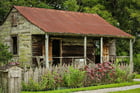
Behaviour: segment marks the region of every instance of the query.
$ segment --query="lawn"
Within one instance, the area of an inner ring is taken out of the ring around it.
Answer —
[[[136,74],[135,78],[138,79],[140,79],[140,74]]]
[[[133,85],[140,84],[140,82],[138,81],[134,81],[136,82],[128,82],[122,83],[110,84],[104,85],[94,86],[79,88],[67,89],[57,90],[52,91],[54,90],[50,91],[45,91],[35,92],[31,92],[27,91],[29,92],[23,91],[21,92],[24,93],[68,93],[78,91],[80,91],[93,90],[107,88],[120,87],[124,86],[128,86]]]
[[[136,88],[138,89],[134,89],[123,91],[111,92],[108,93],[140,93],[140,88]]]

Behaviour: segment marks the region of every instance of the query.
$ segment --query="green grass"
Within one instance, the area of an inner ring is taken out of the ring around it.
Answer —
[[[129,82],[121,83],[111,84],[103,85],[95,86],[85,87],[79,88],[65,89],[59,90],[45,91],[31,92],[27,91],[29,92],[23,91],[20,93],[68,93],[78,91],[80,91],[93,90],[107,88],[120,87],[124,86],[128,86],[133,85],[140,84],[140,81],[136,81],[134,82]]]
[[[140,79],[140,74],[136,74],[135,78],[138,79]]]
[[[123,91],[111,92],[108,93],[140,93],[140,88],[136,88],[138,89],[134,89]]]

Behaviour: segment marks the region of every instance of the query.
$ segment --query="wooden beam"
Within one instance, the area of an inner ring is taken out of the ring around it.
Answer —
[[[63,57],[62,56],[62,49],[63,51],[62,46],[62,40],[60,40],[60,57]],[[62,58],[60,58],[60,64],[62,64],[62,60],[63,62]]]
[[[101,37],[100,40],[100,63],[103,63],[103,37]]]
[[[84,58],[85,66],[87,63],[87,59],[86,61],[87,57],[87,37],[85,35],[84,40]]]
[[[130,67],[130,73],[134,72],[133,71],[133,43],[131,38],[130,40],[130,55],[129,53],[130,57],[130,65],[129,63]]]
[[[49,35],[45,34],[45,55],[46,53],[45,57],[46,61],[45,59],[46,63],[45,62],[46,67],[50,68],[49,67]]]

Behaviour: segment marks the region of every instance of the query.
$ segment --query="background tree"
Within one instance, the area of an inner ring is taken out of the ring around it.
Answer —
[[[14,5],[24,6],[46,8],[51,8],[65,10],[82,12],[91,13],[95,13],[99,15],[105,19],[110,23],[127,32],[135,36],[136,38],[136,42],[134,45],[134,54],[140,53],[140,45],[139,47],[140,39],[139,41],[140,33],[140,12],[140,1],[138,0],[0,0],[0,24],[1,24],[8,13],[11,7]],[[118,43],[119,47],[121,46],[123,47],[118,53],[122,51],[124,49],[125,52],[127,48],[128,47],[120,45],[123,43],[126,44],[126,40],[122,41],[120,40]]]
[[[64,10],[73,11],[78,11],[79,7],[79,5],[78,5],[76,0],[68,0],[64,2],[63,3],[63,8]]]

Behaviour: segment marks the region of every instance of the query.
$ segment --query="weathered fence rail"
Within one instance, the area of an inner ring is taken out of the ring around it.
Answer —
[[[48,69],[49,68],[42,67],[30,68],[26,68],[26,67],[21,69],[21,68],[15,66],[9,67],[2,69],[0,69],[0,91],[2,87],[2,93],[20,93],[21,89],[21,81],[27,84],[28,82],[29,84],[30,79],[31,79],[36,82],[39,82],[40,81],[42,76],[44,75],[48,75],[46,74],[51,71],[51,72],[55,71],[60,73],[67,70],[69,66],[70,65],[62,65],[58,66],[53,66]],[[119,67],[122,69],[126,70],[126,67],[127,69],[129,65],[127,64],[119,64]],[[74,68],[78,68],[78,66],[77,65],[73,65]]]
[[[46,74],[47,74],[48,69],[44,67],[40,68],[34,68],[36,69],[31,68],[27,69],[28,68],[24,68],[22,72],[23,81],[24,83],[28,83],[30,79],[34,80],[35,82],[39,82],[40,81],[42,76]]]
[[[40,81],[42,76],[47,74],[49,70],[50,71],[59,71],[57,72],[62,71],[62,72],[67,70],[65,69],[68,69],[68,66],[59,65],[61,66],[51,67],[49,69],[44,67],[37,68],[37,67],[33,69],[34,68],[28,68],[30,69],[24,68],[22,72],[22,78],[24,79],[22,79],[24,83],[28,83],[30,79],[34,80],[35,82],[39,82]],[[127,69],[125,68],[129,68],[129,64],[118,64],[117,66],[121,67],[119,68],[125,70]],[[81,68],[76,65],[72,65],[76,68]]]
[[[0,67],[0,93],[20,93],[21,89],[21,84],[22,76],[21,75],[22,71],[20,70],[23,70],[19,67],[15,66],[11,66],[5,65],[7,66]]]

